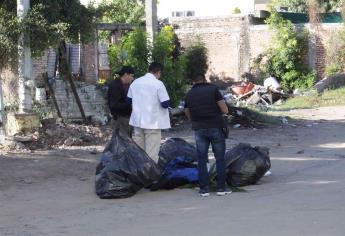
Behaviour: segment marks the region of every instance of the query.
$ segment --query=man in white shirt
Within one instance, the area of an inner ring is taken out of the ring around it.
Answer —
[[[161,129],[167,129],[171,128],[168,108],[170,104],[170,99],[166,89],[162,81],[159,80],[163,69],[162,65],[156,62],[152,62],[149,67],[149,73],[137,79],[130,85],[127,96],[127,100],[132,104],[132,111],[129,124],[134,127],[134,134],[133,139],[157,164],[159,156],[158,155],[160,147],[161,137]]]

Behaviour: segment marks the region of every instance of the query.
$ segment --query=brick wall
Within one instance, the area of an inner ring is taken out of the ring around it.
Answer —
[[[199,38],[205,45],[208,49],[209,63],[209,70],[208,75],[217,76],[220,80],[225,80],[238,77],[237,76],[240,72],[239,63],[241,55],[240,56],[239,46],[241,38],[241,26],[246,19],[246,18],[242,16],[240,17],[226,17],[222,18],[218,17],[204,17],[172,18],[171,23],[178,26],[176,32],[183,46],[187,47]]]
[[[312,49],[316,51],[314,53],[310,59],[309,57],[309,61],[312,61],[311,65],[314,70],[316,71],[317,77],[318,80],[322,79],[323,75],[325,71],[327,60],[326,56],[326,52],[328,47],[331,47],[330,44],[329,40],[336,35],[336,33],[344,26],[341,24],[322,24],[321,27],[320,27],[316,29],[309,27],[312,35],[312,39],[314,42]]]
[[[204,42],[209,54],[209,68],[208,75],[216,75],[219,79],[224,80],[231,79],[238,80],[241,74],[249,70],[252,59],[266,50],[269,46],[273,35],[266,25],[250,25],[250,18],[241,16],[230,16],[228,17],[188,17],[170,18],[170,22],[176,26],[176,33],[180,40],[183,47],[187,47],[197,38]],[[341,26],[341,24],[321,24],[321,30],[316,31],[308,25],[304,25],[310,30],[310,38],[308,54],[306,60],[309,64],[310,68],[315,70],[318,79],[322,78],[325,69],[326,61],[326,48],[327,42]]]
[[[271,31],[269,31],[267,25],[252,25],[251,27],[250,25],[249,42],[249,55],[250,59],[252,59],[256,57],[263,52],[268,48],[272,39],[273,35]]]
[[[81,50],[81,66],[83,74],[83,78],[84,77],[86,82],[91,83],[96,83],[98,79],[98,72],[97,74],[98,69],[97,48],[97,44],[96,42],[94,43],[86,44],[82,45]]]
[[[83,45],[75,44],[68,44],[68,56],[71,61],[71,65],[72,73],[77,74],[79,73],[79,69],[81,66],[82,75],[85,81],[89,83],[97,83],[97,50],[95,47],[95,43],[91,43]],[[33,59],[32,62],[32,78],[37,79],[45,72],[51,72],[47,74],[52,77],[53,73],[55,64],[54,56],[56,55],[54,50],[50,49],[45,52],[41,57]],[[48,67],[48,59],[49,55],[51,61]]]

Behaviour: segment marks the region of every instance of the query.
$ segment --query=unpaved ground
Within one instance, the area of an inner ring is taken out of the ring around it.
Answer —
[[[237,192],[224,197],[199,198],[194,189],[179,189],[168,191],[151,192],[143,190],[131,198],[112,200],[100,200],[94,193],[93,181],[95,168],[100,154],[90,150],[102,150],[101,146],[37,152],[29,154],[10,154],[0,157],[0,235],[36,236],[43,235],[101,236],[136,235],[218,235],[331,235],[345,235],[345,226],[343,222],[345,215],[345,106],[293,111],[284,114],[300,119],[286,125],[259,129],[231,129],[231,138],[227,143],[227,149],[240,142],[247,142],[253,145],[264,145],[270,148],[272,164],[272,175],[262,179],[259,184],[245,187],[246,192]],[[192,141],[192,134],[188,129],[170,133],[165,135],[182,137]]]

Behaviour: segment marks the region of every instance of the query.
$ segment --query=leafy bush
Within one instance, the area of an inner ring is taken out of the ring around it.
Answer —
[[[181,52],[178,51],[179,43],[175,34],[171,26],[164,26],[162,30],[156,35],[153,45],[152,54],[152,60],[161,63],[164,67],[161,79],[164,83],[167,89],[171,101],[173,106],[177,106],[184,95],[186,91],[186,81],[184,77],[185,60],[181,56]]]
[[[147,36],[145,31],[139,27],[127,34],[123,39],[122,44],[118,45],[110,45],[109,48],[108,53],[110,65],[113,74],[120,69],[123,65],[130,65],[134,67],[135,71],[135,77],[139,77],[143,75],[147,72],[148,64],[148,60],[150,53],[148,46]]]
[[[148,41],[146,32],[139,28],[126,35],[121,45],[111,45],[108,52],[111,69],[114,74],[118,70],[124,65],[130,65],[134,67],[135,71],[135,77],[139,77],[143,75],[147,72],[150,55],[152,60],[161,63],[164,67],[161,79],[165,84],[173,106],[177,106],[184,95],[186,90],[186,81],[184,77],[185,61],[181,55],[180,44],[171,26],[165,26],[155,37],[152,49],[148,45]]]
[[[0,70],[5,67],[9,65],[13,65],[16,59],[18,52],[18,45],[17,40],[18,42],[19,35],[22,29],[19,21],[14,14],[12,14],[0,5],[0,16],[1,14],[0,21],[0,56],[1,54],[0,61]]]
[[[296,29],[290,21],[283,19],[275,9],[271,6],[271,14],[267,21],[271,29],[276,33],[272,43],[272,46],[266,51],[265,56],[266,61],[264,62],[263,69],[267,77],[270,75],[277,78],[281,83],[284,89],[290,91],[296,88],[307,88],[313,85],[315,75],[307,67],[304,60],[307,48],[308,32],[304,30],[303,31]],[[265,57],[262,57],[258,60],[261,60]]]
[[[327,66],[326,67],[325,75],[331,75],[336,73],[345,71],[345,27],[343,26],[341,30],[337,32],[331,37],[327,43],[326,52],[327,52],[326,61]]]
[[[233,14],[240,14],[241,12],[240,8],[236,7],[233,9]]]
[[[186,65],[186,78],[190,80],[198,74],[206,74],[208,67],[208,54],[207,49],[203,43],[199,41],[187,49],[185,53]]]
[[[147,36],[145,31],[140,28],[136,28],[135,30],[130,32],[126,35],[124,37],[121,44],[115,45],[113,44],[109,45],[108,54],[109,61],[112,74],[112,77],[114,77],[116,72],[120,70],[122,66],[126,65],[130,65],[134,68],[135,72],[135,77],[139,77],[144,75],[147,71],[148,65],[148,59],[150,54],[147,42]]]
[[[123,50],[121,45],[110,44],[108,50],[108,54],[109,62],[112,74],[112,77],[114,77],[116,72],[120,70],[128,56],[126,51]]]
[[[123,49],[127,52],[127,56],[128,56],[124,62],[125,65],[132,65],[135,69],[135,75],[136,77],[144,75],[147,71],[148,67],[148,61],[150,53],[150,50],[148,46],[148,40],[146,32],[141,28],[138,28],[133,31],[129,33],[123,42]]]
[[[311,72],[303,73],[300,72],[295,70],[291,70],[284,74],[282,80],[281,85],[285,88],[309,88],[313,85],[315,76],[314,73]]]

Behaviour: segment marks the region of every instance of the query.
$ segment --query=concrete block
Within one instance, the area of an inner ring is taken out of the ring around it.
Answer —
[[[324,91],[326,89],[335,89],[340,87],[345,86],[345,73],[340,73],[335,75],[327,77],[326,77],[317,83],[314,86],[318,93],[320,93]]]
[[[5,128],[6,132],[7,135],[11,136],[21,132],[29,131],[40,127],[40,122],[39,117],[37,113],[8,113],[7,116]]]

